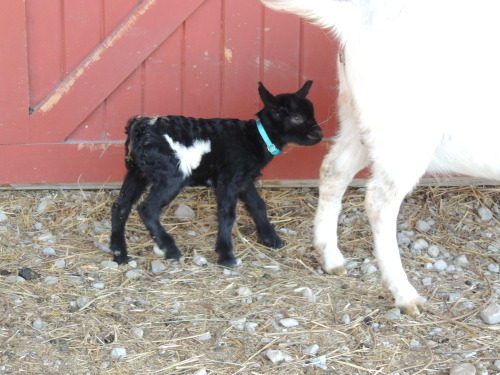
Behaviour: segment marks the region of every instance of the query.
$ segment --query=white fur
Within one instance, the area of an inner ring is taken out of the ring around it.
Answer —
[[[209,140],[195,140],[191,146],[187,147],[183,144],[175,141],[169,136],[166,133],[164,136],[170,146],[175,152],[176,156],[179,160],[179,168],[183,174],[184,178],[188,177],[192,174],[192,170],[197,168],[200,164],[203,155],[211,151],[211,144]]]
[[[341,274],[345,261],[337,246],[337,235],[334,230],[341,207],[341,198],[350,181],[360,169],[370,165],[372,174],[367,187],[366,208],[374,236],[376,255],[383,279],[394,296],[396,305],[415,315],[423,300],[409,282],[401,264],[396,237],[396,221],[401,201],[425,172],[457,173],[500,181],[500,94],[500,21],[500,1],[493,0],[262,0],[266,5],[306,17],[335,33],[343,49],[343,61],[339,63],[339,93],[338,104],[341,129],[334,145],[321,166],[320,197],[315,223],[315,246],[320,251],[324,269]]]

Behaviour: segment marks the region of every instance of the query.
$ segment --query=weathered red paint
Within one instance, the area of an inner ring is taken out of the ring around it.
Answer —
[[[4,162],[0,167],[0,184],[39,183],[62,183],[120,181],[123,177],[123,130],[127,119],[133,115],[178,114],[201,117],[228,117],[251,118],[261,105],[257,92],[257,81],[263,81],[274,93],[295,91],[307,78],[315,81],[310,94],[315,104],[318,122],[326,120],[333,114],[336,88],[335,61],[336,44],[320,30],[292,16],[276,13],[262,7],[258,0],[78,0],[62,2],[58,0],[11,0],[0,2],[0,156]],[[328,141],[312,148],[290,147],[285,155],[280,155],[264,172],[265,179],[309,179],[318,177],[318,169]],[[332,136],[337,122],[333,116],[323,126],[326,135]]]

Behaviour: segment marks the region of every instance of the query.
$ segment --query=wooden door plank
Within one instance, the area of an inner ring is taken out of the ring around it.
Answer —
[[[262,43],[260,31],[262,27],[263,15],[263,9],[259,1],[237,0],[224,1],[225,6],[224,13],[224,56],[222,98],[222,116],[249,119],[260,109],[261,105],[257,90],[257,84],[260,78],[260,70]]]
[[[31,129],[33,137],[40,142],[63,142],[67,136],[74,128],[74,124],[79,124],[128,76],[192,13],[202,4],[205,0],[178,0],[172,1],[144,0],[81,64],[64,79],[61,83],[36,109],[31,118]]]
[[[26,18],[24,1],[0,1],[0,8],[0,61],[0,144],[28,142],[29,136],[29,107],[27,53]]]
[[[0,167],[0,185],[26,183],[67,183],[117,181],[121,181],[125,173],[124,160],[124,149],[122,143],[77,143],[73,144],[38,144],[16,145],[0,145],[0,160],[15,160],[15,163],[3,163]]]

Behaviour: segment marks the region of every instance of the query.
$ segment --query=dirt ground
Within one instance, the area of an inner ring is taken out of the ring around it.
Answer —
[[[499,326],[485,324],[479,314],[487,305],[500,299],[500,277],[498,271],[500,240],[498,207],[500,188],[441,188],[421,187],[409,196],[402,206],[398,230],[408,241],[401,240],[402,259],[410,280],[428,301],[425,312],[417,317],[402,316],[388,317],[393,301],[381,284],[375,261],[372,255],[372,240],[363,207],[363,189],[350,189],[346,197],[339,234],[341,249],[350,261],[348,273],[340,277],[323,274],[311,246],[312,224],[318,193],[316,188],[265,188],[260,191],[268,205],[269,216],[287,245],[279,250],[267,249],[258,243],[253,223],[242,207],[238,207],[238,219],[233,234],[236,254],[243,263],[230,271],[213,265],[216,228],[214,195],[211,191],[192,189],[181,194],[163,215],[163,224],[174,236],[185,257],[185,262],[161,262],[166,269],[151,271],[152,261],[162,259],[152,251],[152,242],[134,210],[128,225],[130,254],[135,262],[130,265],[104,268],[103,262],[112,259],[105,246],[109,242],[110,208],[117,191],[0,191],[0,374],[286,374],[448,374],[453,365],[471,363],[480,375],[499,373],[494,362],[500,359]],[[180,203],[194,209],[195,219],[178,218],[172,214]],[[485,223],[478,214],[479,207],[488,207],[494,217]],[[423,238],[438,253],[431,257],[425,245],[422,250],[413,245]],[[415,229],[419,219],[431,224],[427,231],[421,232]],[[439,259],[447,263],[447,269],[438,272],[433,266]],[[267,357],[269,353],[281,355],[281,360],[274,363]],[[208,260],[207,266],[198,265],[202,256]]]

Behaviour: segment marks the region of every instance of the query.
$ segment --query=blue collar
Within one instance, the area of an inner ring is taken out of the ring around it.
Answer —
[[[258,118],[256,121],[257,128],[262,138],[266,144],[268,150],[272,155],[276,155],[281,153],[281,151],[272,143],[263,126],[260,120]]]

